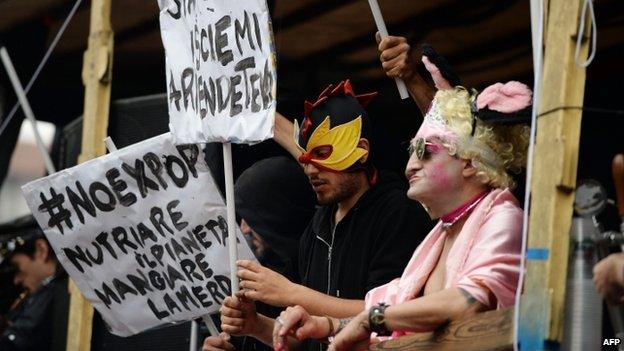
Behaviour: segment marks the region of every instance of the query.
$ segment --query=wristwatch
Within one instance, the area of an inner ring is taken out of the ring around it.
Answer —
[[[371,332],[375,332],[379,336],[387,336],[391,335],[391,331],[386,328],[385,321],[385,315],[384,317],[385,310],[389,305],[383,302],[370,308],[369,313],[369,327]]]

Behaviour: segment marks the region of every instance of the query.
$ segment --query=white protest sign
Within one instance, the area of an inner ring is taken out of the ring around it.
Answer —
[[[226,208],[209,171],[199,147],[195,145],[174,146],[169,132],[27,184],[22,189],[28,205],[55,251],[60,262],[85,296],[101,314],[115,335],[128,336],[158,325],[186,321],[218,310],[223,299],[231,294],[228,259]],[[237,227],[239,257],[250,259],[254,257]]]
[[[170,129],[176,144],[207,142],[255,143],[272,137],[275,111],[276,79],[275,56],[268,8],[265,0],[159,0],[161,33],[166,56],[167,95],[170,120]]]

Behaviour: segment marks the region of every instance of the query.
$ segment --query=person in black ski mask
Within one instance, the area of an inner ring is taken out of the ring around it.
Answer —
[[[291,281],[297,283],[301,281],[298,272],[299,240],[315,211],[316,197],[303,170],[297,162],[287,157],[271,157],[257,162],[241,174],[235,184],[235,199],[237,216],[240,220],[241,230],[251,244],[252,249],[260,264],[282,275]],[[272,350],[272,348],[251,337],[229,337],[224,335],[218,338],[207,338],[204,343],[205,347],[211,343],[219,343],[224,349],[251,350]],[[258,301],[255,305],[257,312],[275,319],[282,309]]]
[[[241,228],[244,234],[252,236],[252,248],[259,261],[262,265],[282,274],[290,280],[299,282],[300,278],[297,272],[299,245],[299,239],[314,214],[316,202],[315,195],[302,169],[294,160],[284,157],[273,157],[258,162],[243,172],[236,182],[235,187],[235,198],[237,215],[241,220]]]

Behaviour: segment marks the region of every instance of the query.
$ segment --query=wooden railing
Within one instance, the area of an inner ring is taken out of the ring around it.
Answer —
[[[513,307],[505,310],[485,312],[455,321],[434,332],[418,333],[375,344],[370,347],[370,351],[393,350],[449,350],[472,351],[513,350]]]

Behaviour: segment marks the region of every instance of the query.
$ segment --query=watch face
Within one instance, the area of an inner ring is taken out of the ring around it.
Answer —
[[[372,316],[371,320],[372,320],[374,324],[379,325],[383,324],[385,319],[383,314],[379,313],[379,311],[375,311],[377,312]]]

